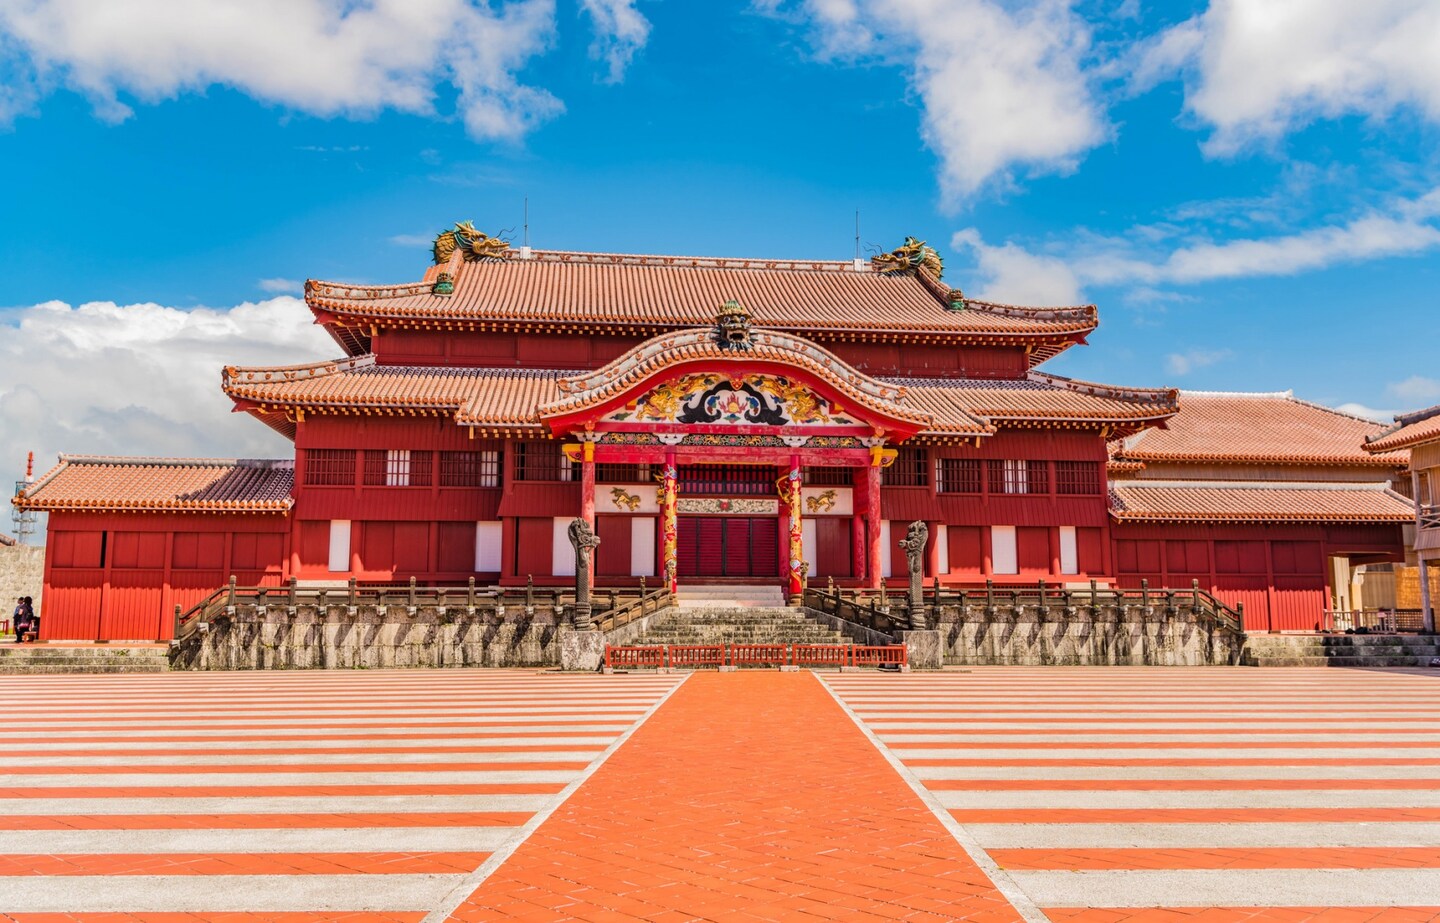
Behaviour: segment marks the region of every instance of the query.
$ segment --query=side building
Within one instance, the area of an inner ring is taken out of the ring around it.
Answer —
[[[943,282],[939,255],[915,239],[875,260],[836,262],[643,256],[516,249],[461,225],[437,238],[434,263],[419,282],[386,287],[308,282],[306,303],[345,355],[299,367],[225,368],[222,387],[240,409],[294,442],[294,462],[69,458],[15,498],[25,508],[51,510],[45,638],[165,637],[170,607],[201,597],[233,572],[244,583],[418,580],[425,583],[560,584],[573,578],[566,526],[577,515],[591,521],[601,539],[594,563],[599,585],[745,581],[777,584],[793,595],[807,579],[870,587],[905,570],[900,542],[912,520],[929,524],[926,577],[949,585],[1101,582],[1203,585],[1255,606],[1253,589],[1228,579],[1218,546],[1175,567],[1150,560],[1147,542],[1159,542],[1228,541],[1218,523],[1144,517],[1109,481],[1152,463],[1113,450],[1185,421],[1189,402],[1175,391],[1078,382],[1039,368],[1096,330],[1095,306],[1024,308],[971,299]],[[1254,519],[1243,528],[1302,543],[1329,528],[1320,553],[1401,558],[1400,497],[1367,486],[1363,518]],[[1319,612],[1334,581],[1308,558],[1294,576]],[[1377,484],[1396,467],[1357,450],[1372,429],[1350,435],[1350,453]]]
[[[1440,404],[1420,411],[1395,417],[1395,425],[1367,439],[1365,450],[1382,456],[1401,451],[1408,452],[1415,521],[1415,525],[1406,567],[1402,569],[1397,584],[1397,600],[1401,608],[1415,607],[1420,611],[1423,628],[1435,631],[1435,607],[1440,601]]]

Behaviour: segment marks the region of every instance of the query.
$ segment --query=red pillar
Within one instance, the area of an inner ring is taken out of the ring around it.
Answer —
[[[931,520],[927,525],[929,538],[926,552],[927,558],[926,567],[931,577],[943,576],[940,571],[940,548],[941,536],[939,532],[940,522]]]
[[[593,528],[595,524],[595,464],[593,460],[594,444],[586,441],[582,444],[581,477],[581,517]]]
[[[867,499],[866,539],[868,566],[866,577],[869,587],[879,589],[882,578],[881,536],[881,469],[877,462],[866,469]]]
[[[661,478],[660,524],[661,528],[661,571],[671,593],[678,592],[678,562],[677,558],[678,528],[677,504],[678,498],[678,475],[675,452],[667,451]]]
[[[803,577],[805,570],[805,554],[803,546],[803,527],[801,519],[801,482],[802,476],[799,456],[791,456],[790,469],[786,482],[785,500],[787,513],[788,541],[787,592],[792,601],[798,600],[802,592]]]
[[[852,529],[851,542],[852,560],[851,575],[861,586],[866,578],[866,545],[865,522],[859,503],[855,502],[852,509]]]

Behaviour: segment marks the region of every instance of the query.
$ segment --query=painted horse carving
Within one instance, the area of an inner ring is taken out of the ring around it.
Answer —
[[[829,512],[834,509],[837,501],[837,490],[829,489],[817,495],[806,497],[805,504],[807,512],[813,514]]]
[[[623,487],[614,487],[611,491],[612,500],[617,508],[623,508],[631,512],[636,512],[641,502],[640,496],[626,492]]]

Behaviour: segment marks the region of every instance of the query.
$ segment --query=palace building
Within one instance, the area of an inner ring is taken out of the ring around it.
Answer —
[[[761,582],[797,594],[805,580],[869,587],[906,570],[899,543],[913,520],[929,524],[925,578],[947,585],[1088,584],[1190,588],[1193,580],[1226,602],[1244,602],[1249,630],[1311,630],[1331,608],[1347,608],[1357,573],[1405,560],[1404,523],[1413,523],[1406,453],[1365,451],[1383,426],[1280,395],[1195,394],[1070,380],[1042,367],[1097,329],[1096,307],[1027,308],[975,300],[946,284],[938,254],[917,239],[875,259],[838,262],[646,256],[516,249],[463,223],[437,237],[433,264],[419,282],[377,287],[309,281],[305,301],[344,355],[308,366],[224,369],[221,385],[236,407],[295,443],[293,459],[239,460],[67,456],[14,499],[23,508],[49,511],[42,632],[46,639],[167,638],[174,606],[190,606],[231,577],[246,585],[340,581],[559,585],[574,577],[566,527],[577,516],[591,521],[601,540],[593,562],[598,586]]]

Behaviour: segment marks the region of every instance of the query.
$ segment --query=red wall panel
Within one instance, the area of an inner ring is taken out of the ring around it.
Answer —
[[[553,521],[549,518],[521,518],[516,521],[516,575],[523,578],[528,575],[550,575],[552,571]]]
[[[112,640],[151,640],[163,637],[170,632],[162,624],[164,571],[151,569],[112,570],[101,623],[100,637]]]
[[[1046,575],[1052,573],[1051,560],[1050,529],[1041,527],[1028,527],[1022,526],[1017,528],[1017,552],[1020,575]]]
[[[299,525],[298,557],[302,568],[309,570],[327,570],[329,561],[329,537],[330,525],[329,521],[309,522],[301,521]],[[246,536],[236,535],[234,541],[233,559],[235,567],[241,569],[255,569],[254,565],[262,557],[257,547],[259,536]]]
[[[1103,529],[1082,527],[1076,529],[1077,560],[1078,568],[1081,574],[1098,575],[1105,573],[1104,552],[1105,533]]]
[[[846,578],[852,576],[853,559],[852,538],[852,525],[850,517],[817,517],[814,521],[817,548],[813,551],[816,575],[821,578],[829,577]]]
[[[951,574],[978,576],[983,573],[984,556],[982,527],[951,525],[947,527],[948,549],[948,562]]]
[[[443,573],[457,573],[466,574],[473,573],[475,558],[476,526],[475,522],[440,522],[437,529],[437,570]]]
[[[100,569],[60,568],[53,570],[46,584],[42,601],[40,637],[45,640],[91,640],[99,637],[101,597],[104,574]]]
[[[596,531],[601,543],[595,552],[594,562],[596,576],[629,576],[631,569],[631,526],[629,517],[616,515],[599,515],[596,519]]]

